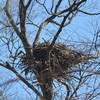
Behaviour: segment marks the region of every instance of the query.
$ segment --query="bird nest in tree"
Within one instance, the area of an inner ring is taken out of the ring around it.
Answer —
[[[74,50],[69,49],[66,45],[59,43],[55,43],[55,44],[51,50],[52,51],[48,51],[48,49],[50,45],[50,43],[49,42],[45,42],[43,43],[39,43],[35,46],[33,50],[32,55],[31,57],[27,57],[25,54],[22,58],[22,65],[24,66],[23,69],[24,67],[24,72],[27,74],[31,72],[36,73],[34,74],[38,74],[45,73],[43,74],[47,76],[45,77],[50,77],[54,78],[59,77],[64,77],[62,76],[67,75],[69,70],[74,66],[91,58],[94,58],[90,55],[86,55],[82,53],[80,53]]]

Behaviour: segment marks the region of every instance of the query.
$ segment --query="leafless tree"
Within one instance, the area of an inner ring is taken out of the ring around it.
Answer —
[[[69,34],[66,30],[70,27],[69,26],[73,24],[75,18],[80,18],[80,16],[94,16],[95,18],[100,15],[99,6],[97,5],[100,1],[92,0],[11,0],[5,0],[5,2],[2,1],[0,20],[0,50],[1,54],[0,61],[0,67],[3,67],[11,71],[29,88],[33,91],[36,96],[36,99],[41,100],[94,100],[100,98],[100,85],[99,81],[100,69],[100,31],[99,22],[95,24],[95,27],[92,32],[88,39],[84,38],[87,37],[86,33],[82,35],[83,41],[80,36],[77,32],[77,30],[74,31],[77,36],[76,38],[71,32]],[[84,29],[79,26],[79,29],[84,33]],[[84,24],[83,20],[81,24]],[[72,37],[69,42],[69,38]],[[93,24],[96,22],[92,22]],[[88,35],[88,30],[87,33]]]

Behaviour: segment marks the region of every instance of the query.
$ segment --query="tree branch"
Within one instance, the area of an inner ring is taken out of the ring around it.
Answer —
[[[63,27],[66,20],[70,14],[70,11],[63,19],[63,20],[56,34],[53,39],[51,44],[50,45],[48,49],[51,50],[57,39],[59,35],[62,30]]]
[[[6,5],[4,8],[4,10],[7,16],[9,21],[13,28],[16,33],[21,40],[24,46],[25,50],[29,55],[30,53],[30,46],[25,35],[25,32],[24,31],[26,30],[23,31],[23,28],[22,31],[22,32],[24,32],[24,34],[24,35],[20,32],[13,19],[11,15],[8,10],[10,4],[10,0],[7,0]],[[23,24],[22,28],[24,27],[24,30],[25,28],[25,26]],[[25,25],[25,22],[24,23]]]
[[[32,1],[33,0],[29,0],[26,6],[25,5],[26,9],[30,6],[30,5]]]
[[[56,13],[62,1],[63,0],[59,0],[55,8],[55,13]]]
[[[100,13],[92,13],[80,10],[77,11],[85,14],[88,15],[100,15]]]
[[[49,23],[51,23],[49,22],[57,16],[53,15],[52,16],[46,19],[40,26],[35,38],[33,44],[33,49],[35,45],[38,40],[41,33],[45,26]]]
[[[40,100],[44,100],[43,96],[39,93],[37,89],[32,85],[23,77],[13,68],[15,67],[12,67],[7,61],[6,64],[4,64],[0,63],[0,67],[1,66],[11,71],[21,80],[31,89],[42,99]]]

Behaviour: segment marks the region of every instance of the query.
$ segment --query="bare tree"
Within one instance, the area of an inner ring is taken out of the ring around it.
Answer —
[[[94,32],[94,36],[90,37],[90,40],[87,42],[82,41],[78,42],[78,48],[74,48],[74,45],[77,46],[77,44],[75,41],[73,45],[67,41],[69,40],[63,36],[63,40],[61,36],[62,34],[66,35],[68,33],[64,30],[72,24],[73,20],[81,15],[90,16],[99,16],[100,14],[99,12],[91,11],[91,9],[85,9],[88,7],[92,8],[90,4],[96,4],[100,1],[90,0],[91,1],[85,0],[26,0],[13,0],[15,1],[6,0],[6,3],[2,5],[1,9],[0,22],[0,42],[2,52],[0,60],[0,66],[5,68],[13,72],[22,82],[26,84],[26,86],[32,90],[39,99],[44,100],[52,100],[56,99],[60,100],[60,98],[64,100],[93,100],[98,97],[99,97],[100,93],[99,89],[100,89],[98,77],[100,74],[100,61],[99,63],[100,57],[100,29],[98,25]],[[82,91],[84,86],[87,91]],[[59,39],[67,43],[59,42]],[[36,88],[39,87],[39,90]],[[73,40],[77,39],[79,38],[76,38]],[[95,10],[98,11],[100,10]]]

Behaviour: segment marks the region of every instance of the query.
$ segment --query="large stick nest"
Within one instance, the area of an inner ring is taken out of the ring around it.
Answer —
[[[48,46],[49,48],[50,44],[49,42],[45,42],[43,43],[39,43],[35,46],[33,50],[32,55],[31,57],[27,57],[25,54],[22,58],[22,63],[24,66],[24,70],[26,74],[31,73],[29,72],[34,72],[35,74],[39,73],[37,74],[45,73],[46,76],[53,77],[54,79],[55,75],[57,77],[61,76],[60,77],[66,74],[68,74],[68,70],[78,64],[88,60],[89,59],[93,58],[94,57],[90,55],[86,55],[82,53],[78,52],[74,50],[69,49],[66,45],[59,43],[55,43],[55,44],[50,52],[48,50]]]

